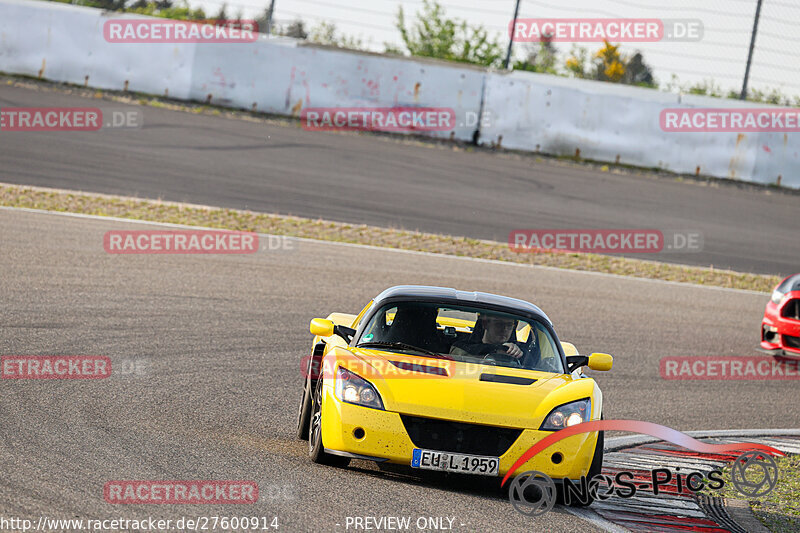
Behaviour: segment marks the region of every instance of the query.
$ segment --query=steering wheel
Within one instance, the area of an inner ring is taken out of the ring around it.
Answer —
[[[494,351],[496,352],[491,352],[484,356],[483,361],[487,362],[491,361],[495,366],[498,361],[498,356],[502,363],[509,363],[513,366],[522,368],[521,360],[512,356],[505,352],[501,351]]]

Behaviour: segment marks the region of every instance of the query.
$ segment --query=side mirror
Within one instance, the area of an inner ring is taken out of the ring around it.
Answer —
[[[612,368],[613,358],[611,355],[603,353],[593,353],[589,356],[575,355],[567,356],[568,369],[570,373],[583,366],[589,366],[590,369],[600,371],[607,371]]]
[[[613,362],[613,358],[610,354],[602,353],[591,353],[588,358],[588,365],[590,369],[600,371],[607,371],[611,370]]]
[[[336,325],[329,319],[316,318],[310,322],[310,332],[314,335],[322,337],[328,337],[335,334],[343,339],[349,344],[357,330],[344,326]]]
[[[314,318],[310,324],[310,331],[313,335],[323,337],[328,337],[334,334],[335,325],[331,320],[320,318]]]

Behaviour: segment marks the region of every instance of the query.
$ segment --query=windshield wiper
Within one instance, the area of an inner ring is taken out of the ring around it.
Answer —
[[[364,342],[357,345],[358,348],[367,347],[384,347],[397,348],[420,352],[435,357],[445,359],[450,359],[449,357],[423,348],[400,342],[384,342],[374,341],[372,342]]]

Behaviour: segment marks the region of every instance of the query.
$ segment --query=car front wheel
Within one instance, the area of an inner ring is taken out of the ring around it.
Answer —
[[[313,462],[333,466],[344,467],[349,464],[351,458],[330,454],[325,452],[322,440],[322,412],[321,408],[322,400],[322,386],[323,380],[320,378],[317,382],[311,404],[311,416],[308,426],[309,456]]]

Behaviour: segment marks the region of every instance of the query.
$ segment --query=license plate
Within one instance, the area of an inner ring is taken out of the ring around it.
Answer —
[[[445,452],[414,448],[412,457],[411,466],[415,468],[491,476],[497,476],[499,472],[499,458],[495,457]]]

